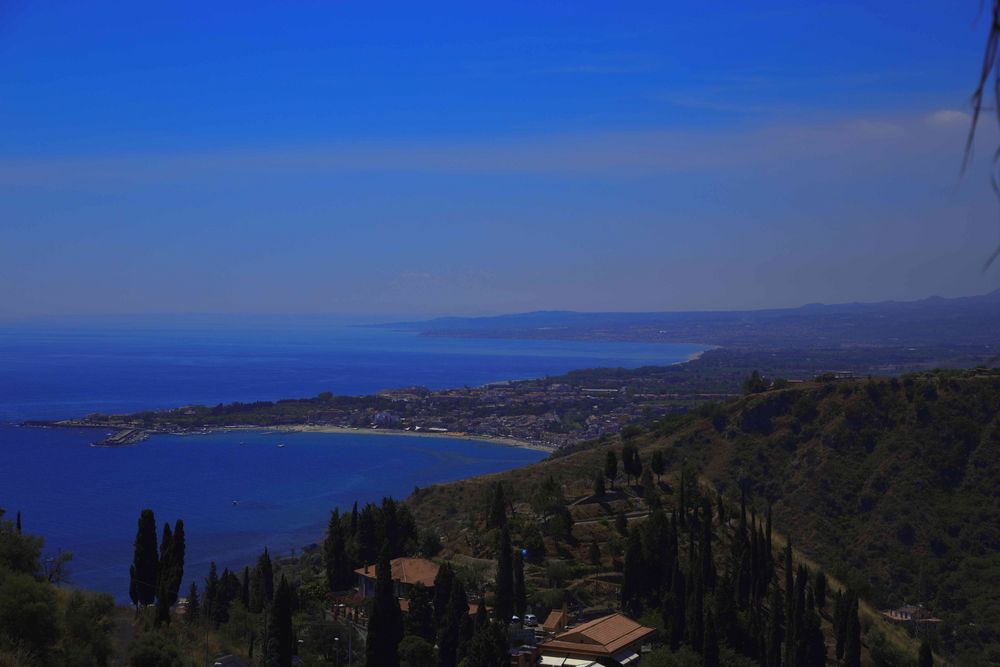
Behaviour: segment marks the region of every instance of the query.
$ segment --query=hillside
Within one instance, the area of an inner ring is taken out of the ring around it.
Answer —
[[[645,463],[658,449],[673,473],[686,464],[731,498],[744,481],[759,512],[772,502],[775,526],[786,532],[800,552],[861,593],[876,608],[896,607],[904,602],[921,604],[943,620],[935,641],[960,664],[1000,663],[1000,372],[979,370],[929,373],[890,379],[814,382],[751,395],[726,404],[714,404],[688,416],[668,418],[652,430],[629,436]],[[481,509],[486,486],[494,479],[508,479],[519,500],[529,500],[548,475],[553,477],[569,495],[585,495],[608,450],[621,451],[622,439],[616,436],[530,467],[485,480],[474,480],[420,491],[410,501],[419,522],[436,521],[445,530],[460,529],[471,510]],[[588,525],[575,508],[573,538],[551,546],[581,559],[586,550]],[[609,507],[604,519],[620,508]]]

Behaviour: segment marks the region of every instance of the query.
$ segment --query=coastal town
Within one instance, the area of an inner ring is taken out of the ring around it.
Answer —
[[[679,384],[663,373],[680,373],[683,365],[671,367],[628,369],[598,369],[533,380],[495,382],[482,386],[432,390],[425,387],[391,388],[370,396],[337,396],[324,392],[313,398],[183,407],[124,415],[95,414],[54,422],[32,422],[28,425],[111,428],[115,433],[94,443],[99,446],[132,445],[155,433],[180,433],[221,428],[328,428],[406,433],[485,437],[554,450],[617,433],[629,425],[651,421],[672,413],[684,412],[704,402],[723,399],[737,394],[739,385],[710,382]]]

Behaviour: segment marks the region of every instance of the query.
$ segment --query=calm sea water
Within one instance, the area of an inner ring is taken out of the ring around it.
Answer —
[[[17,427],[20,420],[78,416],[95,411],[129,411],[186,404],[257,400],[314,395],[322,391],[356,394],[416,384],[437,388],[543,376],[582,367],[660,364],[683,360],[701,348],[690,346],[495,340],[437,339],[384,330],[328,326],[116,326],[42,328],[25,326],[0,328],[0,507],[22,511],[26,530],[46,537],[45,552],[73,551],[72,580],[79,585],[127,598],[128,568],[139,510],[152,507],[160,524],[183,517],[188,537],[187,580],[204,577],[209,560],[234,568],[250,563],[265,545],[280,555],[320,539],[330,509],[389,496],[404,497],[415,487],[518,467],[541,459],[540,452],[446,438],[259,432],[155,437],[131,448],[89,448],[95,431]]]

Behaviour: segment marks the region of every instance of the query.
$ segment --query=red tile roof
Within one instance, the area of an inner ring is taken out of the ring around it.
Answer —
[[[433,586],[440,567],[435,563],[425,559],[400,557],[390,561],[392,580],[411,585],[420,583],[429,588]],[[355,573],[373,579],[377,579],[377,566],[373,564],[365,567],[356,569]]]
[[[642,641],[655,633],[654,629],[641,625],[621,614],[612,614],[569,629],[541,645],[542,653],[572,654],[587,656],[611,656],[629,646]]]

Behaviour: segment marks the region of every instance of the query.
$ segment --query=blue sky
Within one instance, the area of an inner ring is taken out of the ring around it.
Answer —
[[[15,2],[0,2],[0,316],[176,312],[471,314],[545,309],[616,310],[742,308],[980,293],[997,287],[998,269],[980,270],[1000,234],[1000,209],[990,193],[985,161],[999,137],[987,126],[972,171],[959,183],[958,165],[985,28],[976,2],[532,3],[191,3]]]

